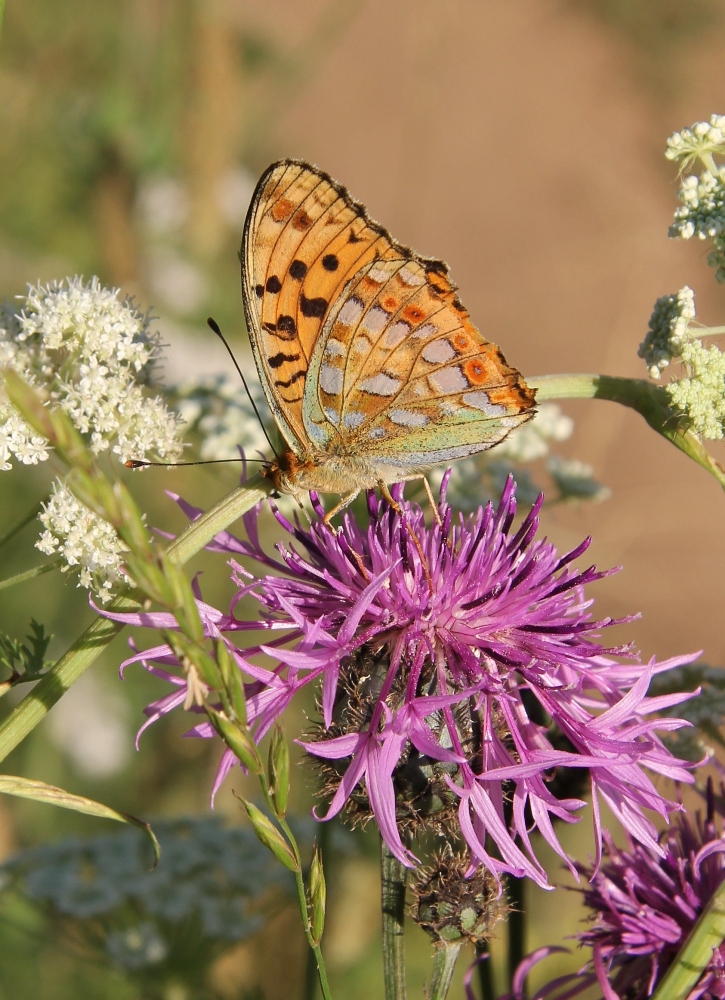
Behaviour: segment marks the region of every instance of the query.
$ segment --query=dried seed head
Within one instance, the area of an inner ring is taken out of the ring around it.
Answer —
[[[470,857],[448,851],[435,857],[431,868],[421,869],[410,888],[413,899],[411,910],[412,919],[438,944],[468,940],[475,944],[490,937],[493,928],[507,913],[509,909],[503,897],[498,894],[498,886],[495,877],[481,866],[468,878],[464,877],[470,866]]]

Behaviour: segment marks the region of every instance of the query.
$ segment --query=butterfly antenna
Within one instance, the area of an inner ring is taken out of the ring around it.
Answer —
[[[258,462],[265,464],[264,460],[260,460],[236,458],[230,459],[204,460],[197,461],[177,462],[161,462],[127,459],[124,464],[126,468],[135,469],[146,467],[160,467],[173,468],[185,466],[197,466],[202,465],[244,461],[248,462]]]
[[[276,459],[280,457],[269,436],[240,367],[236,359],[217,322],[211,316],[207,320],[208,326],[217,336],[221,341],[226,349],[239,375],[251,405],[257,418],[263,433]]]

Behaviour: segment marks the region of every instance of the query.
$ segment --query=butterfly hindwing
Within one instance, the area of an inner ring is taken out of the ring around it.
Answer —
[[[508,366],[498,348],[486,340],[471,322],[442,263],[404,253],[397,249],[366,265],[347,285],[326,319],[309,370],[304,403],[305,430],[315,447],[365,455],[371,460],[409,470],[470,454],[492,446],[533,414],[533,396],[515,369]]]

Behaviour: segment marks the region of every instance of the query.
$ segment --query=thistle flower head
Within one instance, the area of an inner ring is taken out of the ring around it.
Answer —
[[[594,948],[594,965],[603,986],[605,996],[609,995],[603,981],[605,976],[619,995],[638,1000],[651,996],[705,907],[725,878],[725,839],[715,824],[711,789],[706,819],[679,814],[662,838],[660,854],[631,841],[626,849],[619,849],[605,833],[604,859],[598,871],[581,868],[590,879],[590,885],[583,890],[585,902],[593,912],[591,928],[578,935],[581,943]],[[707,967],[689,999],[725,997],[725,945],[720,945],[713,952]]]
[[[402,488],[393,489],[401,509],[368,495],[369,524],[362,528],[349,513],[337,532],[324,523],[318,499],[312,497],[316,516],[308,530],[275,513],[293,544],[279,544],[279,559],[270,558],[259,545],[256,511],[245,518],[249,541],[219,535],[212,548],[253,557],[271,572],[257,579],[239,564],[231,562],[239,590],[230,616],[202,612],[212,635],[235,629],[285,630],[278,641],[233,653],[248,682],[248,720],[260,740],[302,685],[320,682],[323,729],[302,743],[311,754],[337,767],[339,779],[331,793],[326,819],[341,812],[350,799],[362,794],[392,852],[407,865],[416,861],[402,841],[397,816],[403,795],[411,796],[409,777],[435,779],[455,806],[449,832],[464,839],[474,860],[497,875],[503,871],[548,884],[530,839],[531,821],[560,856],[566,859],[551,818],[573,822],[584,801],[554,796],[549,781],[556,770],[586,769],[591,776],[596,825],[602,800],[637,839],[657,850],[656,830],[642,810],[651,808],[664,817],[675,807],[658,792],[644,770],[689,782],[692,777],[660,742],[655,730],[677,728],[685,723],[650,716],[689,697],[681,693],[647,699],[649,678],[695,657],[641,665],[628,647],[607,648],[599,639],[613,619],[592,620],[582,588],[607,574],[572,568],[588,547],[588,540],[562,557],[550,542],[536,537],[541,498],[516,530],[515,485],[509,479],[497,510],[491,505],[466,518],[454,515],[445,500],[447,476],[441,488],[440,523],[427,528],[421,508],[402,501]],[[167,669],[175,660],[167,646],[131,658],[160,665],[177,690],[148,710],[153,719],[183,701],[185,681]],[[256,599],[264,612],[256,622],[232,617],[243,595]],[[118,618],[155,627],[163,617],[151,614]],[[279,666],[270,670],[252,662],[256,652],[272,656]],[[431,800],[431,789],[421,782],[412,803]],[[235,761],[229,751],[224,757],[218,782]],[[194,734],[212,736],[210,726],[202,722]],[[339,712],[341,699],[356,710]],[[368,656],[376,668],[359,669]],[[199,512],[183,503],[192,518]]]

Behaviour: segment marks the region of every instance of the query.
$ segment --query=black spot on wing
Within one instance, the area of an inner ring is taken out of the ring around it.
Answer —
[[[323,318],[328,306],[328,301],[322,297],[317,297],[309,299],[302,293],[300,299],[300,309],[303,315],[308,318]]]
[[[307,273],[307,265],[301,260],[295,259],[290,266],[289,273],[292,278],[298,281],[303,279]]]
[[[322,259],[322,266],[328,271],[333,272],[337,270],[339,265],[339,260],[335,254],[330,253],[325,255]]]
[[[291,376],[289,380],[285,381],[279,380],[275,380],[275,386],[282,388],[287,388],[289,387],[301,378],[304,378],[306,374],[305,370],[300,369]]]
[[[261,284],[257,284],[255,287],[255,292],[258,298],[262,298],[264,293],[264,286]]]
[[[278,277],[273,275],[267,279],[266,286],[266,291],[273,294],[277,294],[281,289],[282,285]]]
[[[270,368],[277,368],[286,362],[293,362],[299,360],[300,356],[299,353],[291,355],[280,352],[279,353],[267,359],[267,363]]]

